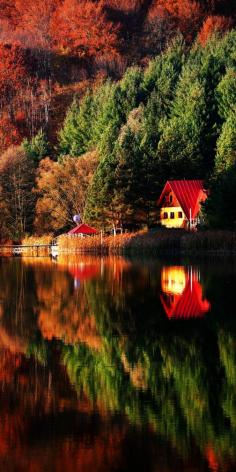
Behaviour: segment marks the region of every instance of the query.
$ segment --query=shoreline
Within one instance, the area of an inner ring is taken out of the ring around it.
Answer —
[[[103,236],[83,237],[62,235],[57,238],[57,246],[53,246],[56,250],[57,254],[71,254],[96,255],[101,256],[105,255],[120,256],[198,256],[230,256],[236,256],[236,232],[232,231],[218,230],[203,230],[192,233],[188,231],[171,229],[172,230],[159,229],[154,231],[141,231],[133,233],[126,233],[114,236]],[[39,236],[32,236],[24,238],[21,242],[22,245],[30,245],[29,251],[24,255],[31,255],[44,256],[51,255],[51,246],[46,250],[38,251],[37,245],[51,244],[54,239],[52,235]],[[0,248],[0,255],[7,255],[11,256],[13,252],[8,250],[7,254],[3,254]]]

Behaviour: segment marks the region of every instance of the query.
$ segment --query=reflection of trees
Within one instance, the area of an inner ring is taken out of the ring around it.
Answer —
[[[54,270],[51,277],[50,281],[44,278],[43,274],[37,273],[36,277],[37,285],[37,293],[39,305],[38,325],[43,338],[50,340],[53,338],[59,339],[69,344],[73,344],[80,341],[88,343],[93,348],[100,349],[101,341],[97,331],[95,319],[89,308],[84,286],[82,284],[75,292],[70,275],[67,272]]]
[[[94,410],[86,399],[79,402],[72,391],[62,368],[58,365],[43,367],[32,359],[28,360],[22,355],[17,355],[9,351],[0,350],[0,414],[1,418],[0,427],[0,469],[5,471],[22,470],[40,471],[45,470],[76,470],[91,471],[95,463],[99,471],[112,470],[112,464],[119,464],[121,455],[122,443],[127,433],[127,428],[126,424],[120,425],[111,421],[110,427],[105,426],[103,419],[98,417],[94,420]]]
[[[159,434],[184,458],[193,450],[207,460],[212,470],[225,470],[235,462],[236,452],[236,328],[234,320],[214,319],[212,314],[200,320],[176,321],[169,322],[158,300],[161,281],[159,266],[140,263],[131,264],[123,260],[94,260],[90,258],[86,270],[79,270],[77,261],[70,261],[69,271],[67,261],[60,265],[28,262],[23,266],[19,260],[2,262],[0,284],[1,295],[0,330],[0,343],[9,349],[0,350],[0,386],[19,407],[12,412],[9,405],[4,404],[5,414],[0,431],[0,459],[1,447],[6,449],[10,436],[21,436],[22,417],[31,418],[22,429],[29,431],[35,421],[41,424],[38,414],[44,418],[56,411],[57,421],[64,434],[68,425],[64,416],[62,421],[58,412],[80,409],[90,417],[96,411],[100,418],[121,418],[127,428],[125,416],[135,429],[148,429],[155,436]],[[182,270],[175,289],[177,296],[183,292],[185,283]],[[206,293],[208,299],[212,302],[213,285],[209,276]],[[118,435],[123,438],[123,432],[115,430],[106,436],[107,442]],[[104,455],[103,442],[95,438],[96,443]],[[81,277],[81,283],[74,285],[73,275]],[[1,443],[1,437],[8,437],[7,441]],[[91,418],[90,430],[94,429]],[[86,259],[83,263],[86,269]]]
[[[19,259],[9,260],[3,259],[1,263],[0,292],[1,301],[0,314],[0,345],[10,349],[13,352],[26,352],[29,338],[30,340],[34,334],[36,329],[36,309],[37,303],[35,289],[35,284],[34,271],[31,269],[25,270],[24,266]]]
[[[162,435],[183,453],[187,454],[189,444],[194,442],[208,461],[222,462],[231,463],[231,458],[236,456],[235,433],[236,402],[235,391],[235,383],[236,363],[236,352],[226,363],[227,370],[223,379],[218,378],[216,373],[220,370],[220,360],[213,372],[211,355],[217,351],[213,340],[212,346],[208,347],[209,340],[201,340],[196,336],[172,335],[171,339],[167,336],[157,336],[154,342],[148,343],[148,339],[140,338],[140,344],[132,347],[133,342],[132,337],[124,339],[113,337],[107,339],[102,351],[91,350],[88,346],[64,347],[63,354],[63,362],[66,366],[70,380],[76,388],[78,395],[86,394],[94,404],[113,412],[121,412],[126,414],[133,424],[148,424],[153,430]],[[219,342],[219,348],[223,363],[228,359],[229,339],[221,335]],[[231,427],[226,426],[228,416],[231,422]],[[220,382],[217,389],[215,382]],[[229,371],[231,376],[228,381]],[[236,343],[236,335],[233,342]]]

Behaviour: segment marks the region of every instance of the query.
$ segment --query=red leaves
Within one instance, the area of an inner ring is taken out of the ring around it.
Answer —
[[[6,44],[0,43],[0,93],[4,100],[4,101],[15,94],[18,87],[21,86],[27,75],[26,70],[24,64],[24,53],[22,49],[19,45],[10,44]]]
[[[81,82],[81,77],[86,77],[92,72],[97,77],[101,74],[107,75],[108,71],[122,76],[127,64],[137,61],[144,62],[164,48],[170,38],[180,31],[187,40],[191,41],[198,36],[203,46],[208,38],[215,30],[223,31],[232,25],[228,15],[236,13],[234,3],[227,0],[0,0],[0,120],[6,116],[12,128],[9,133],[3,130],[0,139],[4,149],[11,136],[11,143],[19,142],[21,134],[29,136],[36,133],[39,128],[49,123],[49,129],[54,127],[50,113],[53,108],[52,99],[57,83],[63,87],[65,83]],[[60,102],[60,109],[56,110],[53,117],[58,127],[68,101],[67,96],[63,102],[64,97]],[[61,54],[69,56],[64,66]]]
[[[152,16],[155,16],[155,9],[158,15],[160,15],[160,7],[162,10],[161,14],[167,18],[169,18],[169,22],[175,32],[177,30],[181,31],[187,40],[192,40],[197,32],[202,19],[203,12],[199,2],[194,0],[157,0],[153,2],[152,11]]]
[[[118,35],[118,29],[107,17],[103,9],[103,2],[94,2],[86,0],[64,0],[63,4],[57,10],[53,16],[51,25],[51,29],[55,44],[59,51],[65,54],[69,54],[81,57],[106,56],[117,54]]]
[[[219,16],[215,15],[216,16],[208,16],[204,22],[198,36],[200,43],[204,46],[210,36],[217,32],[223,32],[229,29],[232,25],[232,20],[229,18],[223,16]]]
[[[22,139],[22,136],[21,136],[17,126],[13,124],[8,116],[6,115],[7,116],[3,116],[0,120],[0,150],[2,151],[6,149],[10,146],[12,145],[16,145],[20,143]]]
[[[32,46],[33,45],[40,47],[50,47],[51,42],[50,29],[51,28],[50,24],[53,13],[57,7],[61,2],[61,0],[49,0],[45,1],[39,0],[27,0],[27,2],[24,0],[15,0],[15,3],[18,16],[18,24],[16,29],[16,33],[20,36],[24,44]]]

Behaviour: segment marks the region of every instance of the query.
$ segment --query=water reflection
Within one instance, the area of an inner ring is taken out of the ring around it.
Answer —
[[[203,292],[200,280],[200,273],[199,269],[194,267],[175,266],[165,267],[162,268],[161,277],[161,284],[162,292],[160,296],[161,301],[168,318],[195,318],[204,316],[210,310],[210,303],[205,299],[203,299]]]
[[[71,470],[126,471],[133,469],[147,471],[235,471],[236,461],[236,322],[231,302],[236,279],[236,265],[210,262],[163,264],[159,261],[132,261],[121,258],[64,258],[54,263],[47,259],[1,260],[0,266],[0,467],[4,470]],[[179,323],[178,318],[186,320]]]

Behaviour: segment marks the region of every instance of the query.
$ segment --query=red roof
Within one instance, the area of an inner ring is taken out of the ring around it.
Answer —
[[[191,217],[194,218],[196,217],[200,209],[200,203],[206,199],[207,197],[206,191],[204,190],[203,181],[201,180],[175,180],[171,181],[167,181],[162,192],[160,197],[158,201],[158,205],[160,205],[164,196],[168,191],[172,191],[177,199],[187,219],[190,219],[190,209],[191,211]]]
[[[97,230],[94,228],[84,223],[83,223],[78,226],[77,226],[68,232],[68,234],[72,235],[81,234],[88,235],[97,234]]]
[[[72,276],[77,279],[81,280],[81,281],[89,279],[96,277],[99,273],[99,266],[97,265],[90,265],[78,264],[70,267],[69,266],[69,271]]]
[[[192,284],[188,283],[182,295],[177,296],[173,297],[171,302],[172,303],[168,304],[163,296],[161,296],[161,301],[164,308],[169,319],[172,318],[186,318],[184,319],[193,318],[197,318],[202,317],[209,311],[210,307],[210,303],[205,299],[204,301],[202,293],[202,288],[199,282],[193,280]]]

